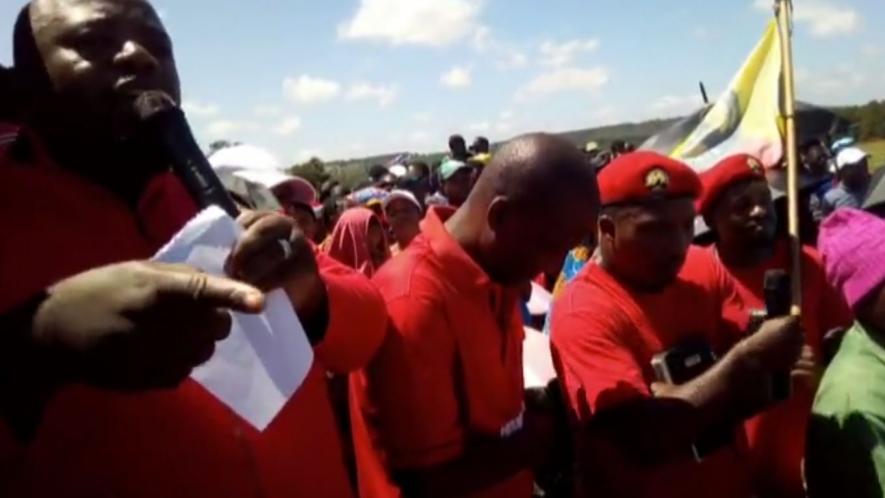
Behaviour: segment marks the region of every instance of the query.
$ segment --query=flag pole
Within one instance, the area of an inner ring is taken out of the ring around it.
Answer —
[[[799,191],[798,187],[799,171],[797,141],[795,118],[795,85],[792,46],[792,0],[775,0],[775,4],[783,63],[783,110],[785,123],[787,171],[788,230],[789,234],[791,257],[791,279],[792,287],[791,316],[801,316],[802,304],[801,259],[802,253],[800,231],[799,206]]]

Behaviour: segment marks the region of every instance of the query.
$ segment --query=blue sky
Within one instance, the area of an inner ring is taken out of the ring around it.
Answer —
[[[481,134],[497,140],[534,130],[556,131],[680,114],[700,105],[697,82],[703,79],[712,95],[722,90],[761,35],[770,12],[770,0],[456,0],[255,0],[155,0],[155,4],[173,38],[189,119],[203,143],[219,138],[240,140],[268,148],[287,163],[316,155],[328,160],[382,152],[442,150],[449,133]],[[853,104],[885,96],[885,3],[880,0],[797,0],[795,46],[799,98],[820,104]],[[10,63],[12,23],[18,8],[16,0],[4,0],[0,6],[0,22],[8,35],[0,39],[0,61]]]

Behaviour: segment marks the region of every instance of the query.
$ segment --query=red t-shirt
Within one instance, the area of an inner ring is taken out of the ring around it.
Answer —
[[[385,498],[402,496],[390,477],[391,471],[426,468],[456,459],[461,455],[470,436],[501,437],[520,425],[523,407],[522,355],[523,328],[516,303],[517,293],[506,291],[492,282],[449,234],[437,210],[431,210],[423,222],[421,234],[403,252],[380,269],[373,280],[386,300],[391,325],[382,348],[366,369],[351,377],[351,406],[361,494],[362,498]],[[484,491],[475,493],[473,497],[528,498],[532,492],[532,475],[527,470]]]
[[[650,385],[656,380],[651,361],[654,355],[690,339],[704,339],[720,356],[743,335],[748,319],[730,278],[720,264],[701,249],[692,247],[689,251],[686,262],[676,281],[660,293],[652,294],[634,292],[624,287],[597,264],[589,263],[555,302],[552,325],[552,347],[555,363],[578,434],[583,424],[595,413],[633,399],[651,396]],[[729,447],[718,451],[699,464],[688,458],[652,468],[640,468],[626,461],[617,449],[609,448],[606,455],[600,455],[598,445],[586,444],[579,439],[576,443],[579,488],[582,495],[595,497],[616,496],[667,498],[749,497],[748,478],[739,448]]]
[[[325,368],[358,368],[381,342],[387,324],[382,299],[368,280],[318,253],[317,259],[330,296],[331,321],[325,342],[317,348],[317,359],[302,386],[262,434],[258,432],[195,382],[188,379],[174,390],[121,394],[77,384],[62,389],[50,402],[36,438],[25,447],[16,442],[3,422],[0,426],[0,495],[21,497],[110,496],[130,498],[183,497],[264,497],[305,496],[347,498],[352,496],[340,448],[340,438],[328,400],[324,372]],[[10,309],[58,280],[101,265],[150,257],[196,210],[178,180],[169,174],[157,177],[139,202],[137,213],[108,191],[56,166],[37,148],[26,162],[13,159],[6,148],[0,148],[0,224],[7,235],[0,249],[0,312]],[[357,332],[364,339],[342,347]]]
[[[815,392],[804,389],[796,389],[789,400],[783,402],[748,421],[746,425],[751,465],[753,466],[756,491],[765,497],[800,498],[805,496],[800,465],[804,456],[806,428]],[[823,336],[833,328],[850,326],[852,320],[850,310],[841,294],[827,282],[821,258],[816,250],[807,246],[803,248],[802,269],[803,308],[802,323],[807,342],[813,349],[818,359],[822,358],[821,347]],[[764,278],[767,271],[775,269],[790,270],[790,249],[787,241],[777,244],[773,257],[757,267],[741,268],[725,267],[736,281],[736,288],[746,306],[750,309],[765,311],[764,288]],[[711,247],[706,250],[719,260],[715,247]]]

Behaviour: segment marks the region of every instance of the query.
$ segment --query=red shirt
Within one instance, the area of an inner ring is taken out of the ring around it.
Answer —
[[[66,386],[49,403],[36,439],[25,447],[15,442],[4,424],[0,428],[0,496],[33,497],[263,497],[301,496],[343,498],[352,496],[340,448],[340,439],[327,396],[324,368],[357,368],[366,361],[383,337],[386,322],[382,300],[367,279],[317,253],[318,262],[329,293],[331,319],[325,342],[317,348],[317,360],[301,387],[263,433],[259,433],[191,379],[173,390],[120,394],[81,385]],[[101,265],[149,257],[196,211],[180,183],[171,175],[161,175],[151,184],[135,211],[110,192],[52,164],[37,148],[26,163],[18,162],[0,148],[0,224],[7,233],[7,243],[0,244],[0,312],[12,308],[58,280]],[[364,338],[350,346],[341,346],[358,333]]]
[[[689,251],[686,262],[676,281],[660,293],[652,294],[634,292],[624,287],[597,264],[589,263],[555,302],[552,325],[552,345],[555,366],[566,394],[572,417],[579,429],[593,414],[632,399],[651,396],[650,386],[656,379],[651,364],[652,356],[691,338],[704,339],[718,355],[723,353],[741,337],[748,321],[732,282],[720,264],[701,249],[692,247]],[[596,453],[596,445],[578,440],[576,446],[580,474],[578,480],[582,495],[597,497],[618,496],[666,498],[719,497],[750,497],[745,466],[738,450],[730,447],[718,451],[699,464],[688,458],[652,468],[639,468],[626,461],[617,449],[609,448],[604,455]]]
[[[801,463],[804,456],[806,428],[814,396],[813,392],[806,389],[795,389],[790,399],[749,420],[746,425],[747,435],[757,492],[764,496],[789,498],[793,497],[800,498],[805,496],[802,480]],[[805,246],[803,250],[802,267],[803,310],[802,323],[807,342],[812,348],[820,362],[822,337],[833,328],[849,326],[852,322],[850,310],[840,293],[827,282],[821,257],[815,249]],[[746,306],[751,309],[765,310],[764,289],[764,278],[767,271],[774,269],[790,270],[789,243],[783,242],[777,245],[773,257],[761,265],[747,268],[725,267],[736,281],[736,288]],[[709,247],[708,252],[718,259],[715,247]]]
[[[389,477],[391,471],[426,468],[457,459],[463,452],[470,436],[500,437],[519,424],[523,408],[522,353],[523,330],[516,302],[518,292],[507,291],[492,282],[449,234],[439,214],[443,210],[430,210],[422,224],[422,232],[403,252],[380,269],[373,280],[386,300],[390,319],[390,328],[381,350],[364,371],[353,375],[351,381],[351,406],[361,494],[362,498],[385,498],[402,496]],[[510,498],[531,497],[533,476],[527,471],[472,496]]]

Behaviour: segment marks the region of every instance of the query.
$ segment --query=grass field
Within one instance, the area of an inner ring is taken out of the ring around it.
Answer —
[[[885,140],[878,140],[860,144],[861,148],[872,155],[870,162],[871,169],[878,169],[885,166]]]

